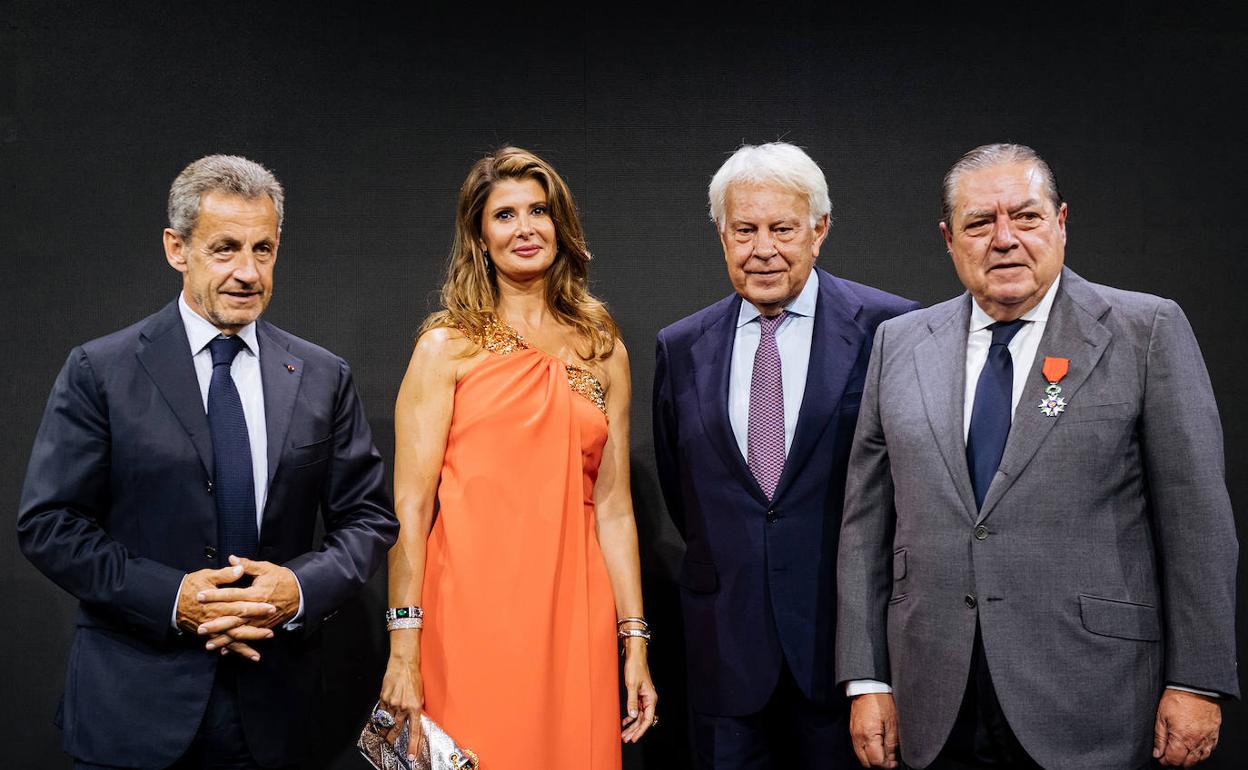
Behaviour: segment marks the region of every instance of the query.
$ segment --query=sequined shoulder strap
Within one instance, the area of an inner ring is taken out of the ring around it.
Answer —
[[[607,414],[605,399],[605,390],[600,381],[586,368],[565,362],[568,382],[572,390],[583,396],[605,415]]]
[[[475,344],[490,352],[502,355],[508,354],[520,349],[528,349],[528,345],[518,331],[509,325],[491,317],[480,334],[474,334],[458,326],[453,327],[462,332]]]

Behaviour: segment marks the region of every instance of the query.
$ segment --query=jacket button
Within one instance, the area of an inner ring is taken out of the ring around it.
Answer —
[[[208,560],[212,561],[216,561],[217,557],[217,550],[212,546],[205,546],[203,550],[204,557]]]
[[[209,495],[213,494],[213,482],[211,479],[207,479],[207,491]]]
[[[968,608],[973,609],[977,606],[977,601],[974,593],[965,595],[964,602]]]
[[[981,525],[975,527],[974,532],[974,537],[978,540],[982,541],[987,539],[989,533],[986,527]]]
[[[775,524],[778,520],[780,518],[778,512],[774,510],[768,510],[766,514],[766,521],[771,524]]]

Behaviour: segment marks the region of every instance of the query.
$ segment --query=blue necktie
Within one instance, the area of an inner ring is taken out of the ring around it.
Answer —
[[[232,361],[245,344],[236,336],[213,339],[209,344],[213,367],[208,396],[208,418],[212,440],[215,472],[214,494],[218,513],[218,545],[219,563],[224,567],[230,554],[253,559],[258,551],[258,537],[255,504],[253,469],[248,431],[240,397],[231,375]]]
[[[994,323],[988,327],[993,335],[987,358],[977,383],[966,447],[968,466],[978,509],[982,505],[1001,460],[1011,424],[1013,377],[1012,357],[1007,346],[1026,321],[1018,320]]]

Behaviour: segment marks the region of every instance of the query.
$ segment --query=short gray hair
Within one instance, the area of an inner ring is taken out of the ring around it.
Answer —
[[[272,173],[260,164],[240,156],[216,154],[201,158],[188,165],[175,179],[170,189],[168,204],[169,227],[185,239],[189,239],[196,225],[202,198],[206,193],[217,192],[240,196],[251,201],[266,195],[272,200],[276,214],[279,233],[281,228],[284,214],[284,189]]]
[[[949,170],[944,176],[942,184],[942,221],[949,225],[953,213],[955,188],[960,175],[965,172],[1002,164],[1021,163],[1032,163],[1043,177],[1045,192],[1051,201],[1055,211],[1061,207],[1062,199],[1054,174],[1045,160],[1038,155],[1034,149],[1024,145],[1009,143],[994,143],[979,146],[965,153]]]
[[[711,218],[721,230],[725,227],[726,201],[729,188],[734,184],[775,184],[802,194],[807,198],[812,227],[816,226],[819,219],[829,214],[831,208],[826,179],[821,169],[800,147],[784,142],[772,142],[756,146],[743,145],[727,159],[715,174],[710,183],[708,193]]]

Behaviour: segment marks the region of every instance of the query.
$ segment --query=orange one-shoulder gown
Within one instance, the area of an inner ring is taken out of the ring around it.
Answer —
[[[429,537],[422,600],[425,616],[420,645],[426,712],[462,745],[478,754],[483,770],[616,770],[622,766],[614,600],[595,528],[593,489],[608,431],[601,386],[587,372],[531,347],[511,328],[495,321],[481,342],[491,354],[459,380],[438,491],[438,511]]]

